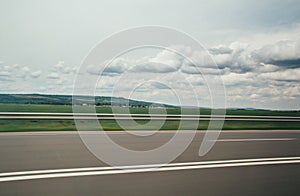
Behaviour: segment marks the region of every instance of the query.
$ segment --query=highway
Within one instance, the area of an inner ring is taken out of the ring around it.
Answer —
[[[125,166],[121,169],[112,167],[97,159],[85,146],[76,132],[36,132],[0,133],[0,195],[300,195],[300,130],[252,130],[242,131],[222,131],[220,136],[212,150],[203,157],[199,157],[198,152],[205,132],[199,130],[187,150],[169,164],[157,167],[155,159],[152,165],[137,165]],[[128,134],[122,131],[106,132],[118,144],[133,150],[147,150],[155,148],[163,144],[173,136],[174,131],[161,131],[146,139]]]

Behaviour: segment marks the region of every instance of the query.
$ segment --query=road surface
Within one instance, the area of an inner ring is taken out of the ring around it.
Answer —
[[[252,130],[254,131],[223,131],[212,150],[202,158],[197,155],[205,132],[198,131],[189,148],[170,164],[155,169],[150,166],[135,165],[125,170],[112,168],[95,157],[87,149],[76,132],[0,133],[0,195],[300,195],[300,131],[283,130],[269,131]],[[146,140],[120,132],[109,132],[109,136],[117,143],[129,149],[138,150],[149,150],[161,145],[173,137],[174,131],[162,131]]]

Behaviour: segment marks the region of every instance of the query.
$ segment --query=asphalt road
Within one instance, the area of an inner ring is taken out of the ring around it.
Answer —
[[[0,133],[0,195],[300,195],[300,131],[281,130],[283,131],[223,131],[215,145],[210,152],[203,157],[197,155],[205,132],[198,132],[187,150],[169,165],[158,170],[146,168],[128,170],[123,173],[118,170],[108,168],[108,165],[99,160],[89,152],[77,134],[72,132],[34,133]],[[118,132],[110,132],[110,137],[117,143],[129,149],[138,150],[148,150],[162,145],[172,137],[175,132],[165,131],[145,139]],[[64,171],[60,169],[85,169],[91,172]],[[46,174],[34,174],[26,172],[42,172]],[[104,171],[98,168],[106,168]],[[217,163],[207,161],[218,161]],[[21,174],[15,172],[25,172]],[[67,176],[59,176],[61,174]]]

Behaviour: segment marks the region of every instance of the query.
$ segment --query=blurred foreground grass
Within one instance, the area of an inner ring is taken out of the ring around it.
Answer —
[[[0,112],[38,112],[61,113],[72,113],[72,105],[57,105],[35,104],[0,104]],[[247,110],[245,109],[226,109],[226,115],[238,115],[261,116],[300,116],[300,111],[278,111],[258,109]],[[159,114],[164,113],[164,109],[160,108],[138,108],[132,107],[134,108],[129,108],[130,113],[137,114],[148,114],[151,109],[151,113],[155,113]],[[194,114],[199,112],[203,115],[207,115],[211,114],[211,109],[205,108],[198,109],[188,108],[182,109],[187,113]],[[97,113],[112,113],[112,107],[95,106]],[[169,114],[178,114],[182,113],[180,108],[167,108],[166,111]],[[122,112],[123,110],[124,114],[128,108],[122,108],[116,106],[115,108]],[[217,109],[214,111],[218,111]]]
[[[0,132],[28,131],[76,131],[75,121],[71,120],[0,120]],[[225,121],[224,123],[223,130],[248,130],[259,129],[263,130],[270,129],[300,129],[300,122],[275,122],[269,121],[265,122],[261,121]],[[100,122],[102,129],[111,131],[116,130],[141,130],[141,128],[139,128],[134,125],[128,125],[120,127],[115,120],[100,120]],[[198,130],[206,130],[208,126],[209,122],[207,121],[200,121],[199,123],[195,121],[185,121],[180,128],[182,130],[190,130],[195,128],[196,126]],[[160,130],[177,130],[179,127],[179,121],[167,121],[162,124]],[[147,121],[139,120],[136,122],[143,126],[142,130],[151,130],[156,129],[157,126],[153,125],[147,124]],[[94,126],[88,121],[82,121],[85,126],[84,130],[99,130],[100,127]],[[161,123],[158,120],[157,123]]]
[[[0,132],[27,131],[76,131],[75,120],[22,120],[0,119]],[[262,121],[225,121],[223,128],[223,130],[239,130],[262,129],[300,129],[300,122],[284,122]],[[72,106],[68,105],[40,105],[36,104],[32,105],[28,104],[0,104],[0,112],[38,112],[61,113],[72,113]],[[230,109],[225,111],[227,115],[238,115],[261,116],[300,116],[300,111],[280,111],[258,110]],[[133,124],[126,125],[121,128],[115,120],[101,120],[100,123],[104,130],[124,130],[122,129],[131,130],[152,130],[157,128],[158,126],[152,124],[145,120],[139,120],[135,122],[143,126],[136,126]],[[208,121],[184,121],[181,125],[180,129],[185,130],[195,129],[196,128],[200,130],[206,130],[209,123]],[[165,122],[157,121],[154,123],[161,124],[160,130],[177,130],[179,127],[179,121],[174,121],[170,120]],[[129,108],[131,114],[149,114],[149,108]],[[112,113],[112,108],[110,107],[96,107],[97,113]],[[99,127],[93,125],[89,121],[85,121],[85,130],[99,130]],[[180,108],[167,108],[166,111],[169,114],[180,114],[181,112]],[[204,108],[200,109],[200,114],[205,115],[209,115],[212,111],[209,109]],[[155,113],[159,114],[164,113],[162,108],[151,108],[151,113]],[[185,114],[189,113],[192,114],[198,114],[199,110],[197,110],[190,108],[185,110]],[[121,113],[126,113],[127,108],[115,108],[120,110]]]

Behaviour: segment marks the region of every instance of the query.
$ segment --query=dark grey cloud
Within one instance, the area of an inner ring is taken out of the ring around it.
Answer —
[[[89,65],[87,69],[88,74],[97,75],[112,76],[116,76],[121,74],[125,72],[132,64],[129,59],[120,58],[116,58],[111,62],[104,62],[103,64],[99,65]],[[99,72],[103,69],[102,73]],[[104,66],[104,70],[103,68]]]
[[[151,82],[151,86],[157,89],[169,89],[171,88],[166,85],[158,82],[153,82],[152,84]]]
[[[292,68],[290,69],[296,68],[300,68],[300,58],[298,59],[294,59],[278,60],[272,60],[265,63],[267,63],[279,66],[285,68]]]
[[[108,66],[110,67],[105,68],[103,72],[106,73],[114,73],[119,74],[123,73],[125,69],[121,66]]]
[[[277,81],[286,83],[286,82],[290,83],[295,82],[300,82],[300,78],[298,79],[277,79]]]
[[[112,66],[106,67],[103,71],[101,75],[108,76],[116,76],[121,74],[125,72],[126,68],[125,70],[124,66],[120,66],[122,65],[118,66]],[[98,73],[99,74],[94,74],[96,75],[100,74]]]
[[[203,74],[208,75],[218,75],[223,72],[226,68],[226,67],[218,69],[217,68],[217,67],[210,68],[204,67],[200,67],[195,65],[191,63],[184,63],[180,70],[182,73],[195,75],[199,75]]]

